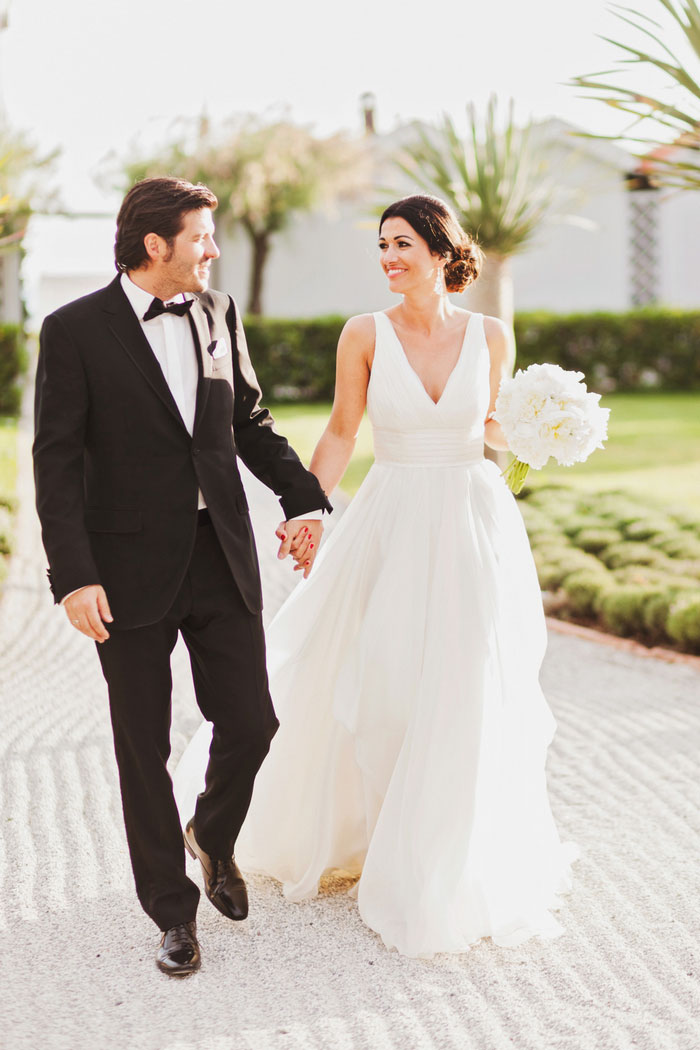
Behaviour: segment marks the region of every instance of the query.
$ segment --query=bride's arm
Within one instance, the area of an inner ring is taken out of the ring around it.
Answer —
[[[484,429],[484,440],[489,447],[499,451],[508,450],[508,446],[500,424],[490,417],[495,408],[495,403],[502,378],[511,377],[515,360],[515,348],[512,333],[501,320],[491,317],[484,317],[484,329],[491,359],[490,376],[490,402]]]
[[[309,469],[318,479],[326,493],[330,493],[342,479],[354,449],[359,428],[365,408],[375,341],[375,325],[373,317],[368,314],[350,318],[343,329],[338,343],[334,402],[330,419],[315,449]]]

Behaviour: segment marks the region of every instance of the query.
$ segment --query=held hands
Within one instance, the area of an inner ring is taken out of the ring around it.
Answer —
[[[103,623],[112,623],[112,617],[104,588],[99,585],[90,585],[82,588],[69,596],[63,603],[69,620],[74,627],[90,638],[100,643],[105,641],[110,637]]]
[[[293,571],[303,571],[304,578],[308,577],[317,554],[323,529],[323,523],[319,520],[295,520],[281,523],[278,527],[275,534],[282,541],[278,553],[278,558],[282,559],[290,554],[296,563]]]

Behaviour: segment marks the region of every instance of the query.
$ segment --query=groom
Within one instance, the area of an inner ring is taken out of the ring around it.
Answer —
[[[186,876],[182,833],[167,768],[171,706],[171,654],[180,632],[189,650],[197,704],[214,729],[205,785],[185,834],[187,849],[201,861],[207,897],[229,919],[245,919],[248,908],[245,885],[232,855],[248,807],[255,777],[278,725],[267,687],[259,567],[237,458],[279,495],[285,518],[280,557],[290,552],[308,575],[320,539],[322,511],[331,509],[321,487],[274,428],[252,368],[238,308],[228,295],[208,290],[209,266],[219,253],[213,238],[216,197],[208,188],[173,178],[151,178],[136,184],[125,197],[117,221],[115,256],[118,276],[104,289],[70,303],[47,317],[42,328],[36,387],[34,460],[37,498],[52,591],[75,628],[95,640],[107,684],[128,843],[139,901],[162,932],[156,963],[167,974],[185,977],[201,965],[195,922],[199,888]]]

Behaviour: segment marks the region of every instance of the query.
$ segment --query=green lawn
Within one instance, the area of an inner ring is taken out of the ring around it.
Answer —
[[[646,393],[612,394],[603,398],[602,404],[611,409],[609,436],[605,451],[596,451],[586,463],[570,468],[550,466],[541,471],[531,471],[527,482],[535,486],[556,480],[587,490],[622,488],[664,503],[681,504],[700,510],[700,393]],[[276,405],[270,407],[282,430],[307,464],[327,421],[330,404],[309,405]],[[364,418],[354,455],[341,486],[352,496],[357,489],[373,460],[370,427]]]
[[[600,403],[611,409],[609,436],[605,450],[596,451],[587,462],[571,468],[562,468],[555,465],[530,474],[534,486],[552,480],[563,481],[585,491],[619,488],[633,491],[643,497],[666,504],[680,504],[700,510],[700,392],[667,394],[647,393],[607,395]]]
[[[315,446],[323,431],[329,418],[331,406],[327,403],[293,405],[287,404],[269,405],[280,431],[285,435],[304,462],[308,465]],[[350,495],[354,495],[373,462],[373,451],[370,425],[365,415],[362,422],[353,457],[340,486]]]

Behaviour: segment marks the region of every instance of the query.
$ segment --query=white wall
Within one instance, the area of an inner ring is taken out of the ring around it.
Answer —
[[[544,309],[562,313],[601,310],[623,311],[629,307],[628,196],[620,169],[575,150],[562,171],[563,192],[551,218],[547,220],[527,251],[514,257],[512,264],[516,311]]]
[[[108,216],[101,218],[75,218],[39,215],[32,217],[25,243],[27,254],[23,268],[23,279],[31,329],[37,331],[46,315],[63,304],[106,285],[116,274],[113,259],[113,249],[115,234],[115,218]]]
[[[660,290],[659,297],[661,305],[690,309],[700,309],[700,191],[670,191],[660,190],[660,200]]]
[[[299,217],[289,229],[277,236],[265,270],[263,301],[265,312],[277,317],[308,317],[336,313],[345,315],[382,309],[387,305],[385,281],[379,266],[377,247],[377,222],[367,209],[345,205],[330,219],[322,214]],[[235,237],[221,237],[219,241],[222,254],[216,277],[220,287],[234,295],[243,310],[247,302],[250,252],[244,234],[238,232]]]
[[[99,274],[45,275],[40,279],[37,291],[40,310],[37,316],[32,319],[32,327],[38,330],[44,317],[64,304],[104,287],[117,274]]]

